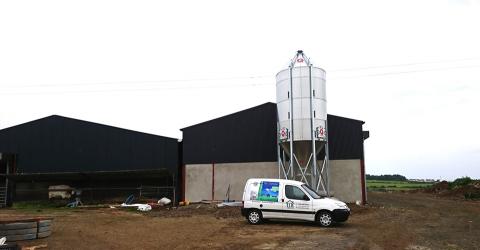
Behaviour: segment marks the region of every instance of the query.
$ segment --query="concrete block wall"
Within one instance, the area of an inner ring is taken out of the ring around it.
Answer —
[[[330,187],[333,196],[343,201],[350,202],[362,201],[362,185],[361,180],[365,177],[361,177],[361,159],[354,159],[352,160],[336,160],[330,161],[329,175]]]
[[[195,202],[203,200],[212,200],[212,182],[213,178],[212,171],[212,164],[196,164],[194,165],[185,165],[185,199],[189,201]]]
[[[278,178],[278,166],[276,162],[256,162],[252,163],[231,163],[209,164],[187,165],[185,167],[185,199],[194,202],[204,200],[211,200],[213,195],[213,200],[225,200],[228,187],[230,183],[230,199],[240,201],[242,198],[244,186],[247,180],[254,177],[274,178]],[[211,182],[213,178],[215,182]]]
[[[278,166],[277,162],[254,162],[252,163],[232,163],[210,164],[193,164],[185,166],[185,199],[192,202],[204,200],[225,200],[228,187],[230,183],[230,200],[241,200],[245,183],[250,178],[278,178]],[[349,202],[362,201],[361,172],[361,163],[359,158],[353,160],[334,160],[330,161],[330,187],[332,192],[335,197],[343,201]]]

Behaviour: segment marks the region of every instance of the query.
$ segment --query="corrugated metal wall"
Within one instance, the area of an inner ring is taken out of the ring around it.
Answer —
[[[277,161],[276,150],[276,103],[266,103],[261,105],[216,119],[182,129],[183,133],[183,141],[180,145],[176,139],[142,133],[59,116],[51,116],[0,131],[0,152],[17,154],[17,173],[75,172],[157,169],[167,169],[177,175],[179,161],[183,159],[183,164],[262,162]],[[363,146],[362,121],[355,120],[332,115],[328,115],[330,159],[361,159],[363,155]]]
[[[276,125],[277,117],[275,104],[268,103],[213,120],[182,129],[183,133],[183,164],[225,163],[232,162],[255,162],[276,161]]]
[[[272,103],[267,103],[229,115],[182,129],[183,133],[183,164],[230,163],[255,162],[268,162],[277,161],[276,143],[277,123],[277,115],[276,104]],[[355,120],[332,115],[328,115],[328,119],[330,160],[349,159],[361,159],[363,154],[363,148],[362,121]]]
[[[328,115],[327,119],[328,121],[329,150],[329,158],[333,160],[358,159],[363,159],[363,135],[362,128],[363,122],[361,121],[351,119],[337,116],[333,115]]]
[[[139,170],[148,169],[166,169],[175,175],[178,170],[178,143],[177,139],[153,135],[64,117],[58,116],[50,116],[48,117],[5,129],[0,131],[0,152],[17,154],[17,173],[81,172],[94,171]]]

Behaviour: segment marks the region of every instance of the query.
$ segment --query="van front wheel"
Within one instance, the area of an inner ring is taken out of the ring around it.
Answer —
[[[252,209],[251,211],[250,209],[247,215],[247,219],[250,224],[255,224],[253,225],[260,224],[262,221],[262,215],[260,211],[255,209]]]
[[[326,211],[321,211],[317,216],[317,221],[320,225],[324,227],[328,227],[332,225],[333,221],[333,218],[331,213]]]

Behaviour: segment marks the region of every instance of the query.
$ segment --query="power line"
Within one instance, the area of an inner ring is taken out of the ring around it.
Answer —
[[[269,78],[273,78],[273,74],[271,75],[260,75],[244,76],[222,77],[197,78],[193,79],[177,79],[163,80],[141,81],[116,81],[81,83],[59,84],[36,84],[18,85],[3,86],[3,88],[26,88],[49,87],[59,87],[82,86],[111,85],[119,85],[142,84],[179,83],[186,82],[214,81],[243,80],[248,80]],[[356,71],[375,69],[399,67],[423,65],[452,62],[470,61],[475,60],[480,60],[480,57],[472,57],[470,58],[448,60],[442,60],[422,62],[407,63],[403,64],[382,65],[362,67],[338,69],[328,70],[328,73]],[[394,72],[388,72],[390,73],[385,73],[362,75],[358,77],[371,76],[375,76],[397,74]],[[352,77],[341,77],[344,78],[354,78]],[[419,70],[415,72],[423,72]],[[432,70],[424,70],[428,72]]]
[[[178,79],[164,80],[142,81],[122,81],[100,82],[81,83],[61,84],[38,84],[20,85],[16,85],[4,86],[7,87],[23,88],[38,87],[57,87],[62,86],[60,87],[71,86],[79,86],[102,85],[107,85],[130,84],[140,84],[145,83],[149,84],[160,83],[168,83],[189,82],[210,81],[233,80],[244,80],[259,79],[263,78],[272,77],[271,75],[260,75],[256,76],[245,76],[217,78],[208,78],[186,79]]]
[[[264,86],[269,85],[274,85],[273,81],[272,83],[267,83],[233,84],[212,85],[208,86],[202,85],[178,86],[168,87],[170,86],[158,86],[151,88],[141,88],[119,89],[88,90],[80,90],[54,91],[26,92],[2,92],[0,95],[25,95],[48,94],[64,94],[87,93],[116,92],[150,91],[165,90],[199,89],[216,88],[248,87]],[[379,73],[362,75],[328,78],[333,80],[340,79],[347,79],[368,77],[372,77],[407,74],[443,70],[448,70],[480,67],[480,65],[464,65],[466,66],[446,67],[418,70],[400,71]],[[247,77],[212,78],[192,79],[186,79],[172,80],[175,82],[185,82],[202,81],[236,79],[256,79],[268,77],[274,77],[270,76],[249,76]],[[79,84],[70,84],[67,86],[80,86],[100,84],[109,84],[120,83],[118,82],[99,82],[101,83]],[[140,81],[140,83],[145,82],[154,83],[159,82],[163,82],[165,83],[173,81],[171,80],[165,80],[161,81]],[[65,85],[52,84],[51,86],[61,86],[66,87]],[[139,83],[132,81],[130,82],[122,82],[125,83]]]
[[[418,70],[402,71],[394,72],[378,73],[372,74],[360,75],[341,77],[333,77],[333,79],[346,79],[353,78],[372,77],[378,76],[397,75],[406,74],[417,73],[433,71],[446,70],[459,69],[480,67],[480,65],[470,65],[466,66],[450,67],[438,68],[434,68],[430,69]]]
[[[195,89],[221,88],[249,87],[263,86],[270,85],[274,85],[271,83],[256,83],[254,84],[248,84],[226,85],[200,86],[193,86],[171,87],[167,87],[145,88],[118,89],[89,90],[78,90],[64,91],[60,91],[28,92],[20,92],[0,93],[0,95],[27,95],[50,94],[66,94],[89,93],[95,93],[128,92],[150,91],[165,90],[172,90]]]
[[[386,68],[399,67],[412,66],[419,65],[436,64],[440,63],[457,62],[465,61],[480,60],[480,57],[470,57],[472,58],[455,59],[449,60],[445,60],[429,61],[423,62],[407,63],[401,64],[381,65],[374,66],[360,67],[352,68],[336,69],[330,70],[327,72],[336,72],[351,71],[366,70],[371,69]]]

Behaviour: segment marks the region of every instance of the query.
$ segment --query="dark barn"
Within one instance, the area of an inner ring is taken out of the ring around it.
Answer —
[[[173,198],[175,192],[174,188],[178,169],[178,139],[165,137],[54,115],[12,127],[0,130],[0,151],[1,155],[0,164],[0,195],[4,193],[3,202],[9,204],[13,201],[34,200],[43,200],[49,198],[49,187],[61,185],[69,186],[64,190],[56,189],[67,192],[81,189],[80,196],[82,201],[107,199],[112,198],[124,198],[130,194],[148,196],[169,196]]]

